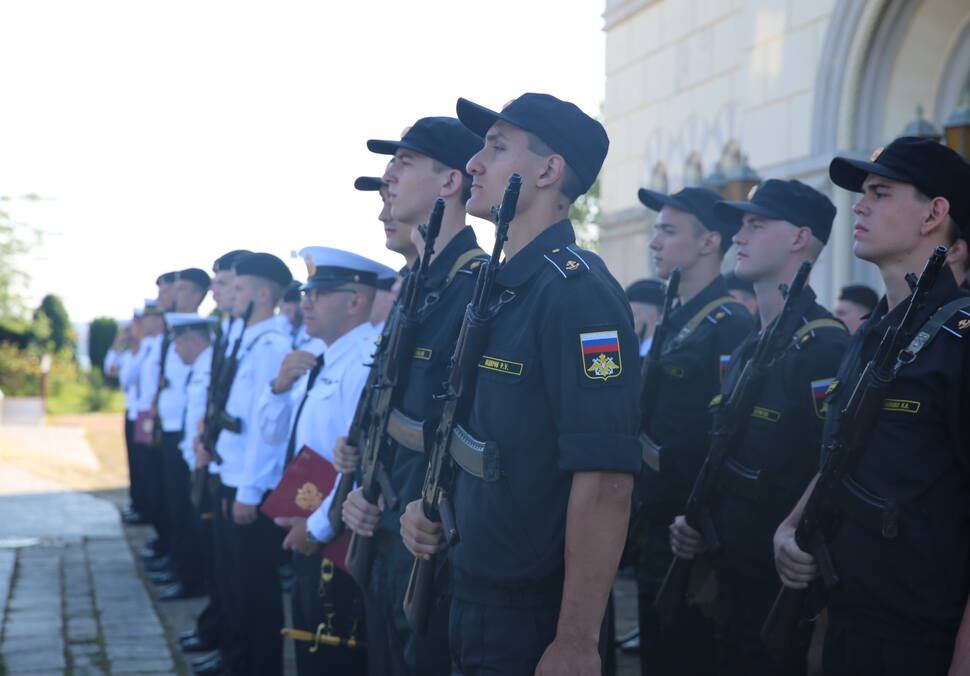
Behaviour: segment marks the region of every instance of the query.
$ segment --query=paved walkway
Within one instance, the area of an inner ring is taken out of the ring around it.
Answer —
[[[120,522],[118,509],[111,502],[70,488],[0,459],[0,589],[0,674],[88,676],[139,674],[172,675],[179,673],[162,623],[141,577]],[[85,451],[83,437],[77,430],[36,428],[41,442],[67,438],[75,450]],[[73,461],[87,462],[94,454],[80,453]],[[10,449],[0,445],[0,453]],[[11,437],[0,435],[0,442]]]

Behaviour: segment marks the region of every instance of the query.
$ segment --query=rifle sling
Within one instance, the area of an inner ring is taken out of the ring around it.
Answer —
[[[909,344],[899,355],[894,372],[906,364],[911,363],[922,350],[931,343],[938,333],[946,328],[945,324],[959,312],[970,317],[967,309],[970,305],[970,297],[961,297],[946,304],[937,309],[927,322],[923,325]],[[949,329],[945,330],[956,333]]]
[[[389,414],[387,425],[387,434],[396,442],[402,446],[414,452],[425,453],[423,422],[411,418],[396,408]]]
[[[468,474],[488,482],[496,481],[500,477],[499,456],[499,450],[494,442],[481,441],[477,439],[460,425],[455,425],[453,429],[450,442],[448,446],[449,454],[458,466]]]
[[[667,353],[676,349],[687,340],[708,316],[719,306],[733,305],[743,307],[733,296],[728,295],[713,300],[699,310],[669,342],[667,345],[663,346],[663,352]],[[731,311],[725,307],[725,311],[730,315]]]
[[[793,341],[798,346],[803,338],[818,329],[825,328],[835,328],[844,331],[848,331],[843,323],[835,319],[823,318],[810,321],[798,329],[793,336]]]

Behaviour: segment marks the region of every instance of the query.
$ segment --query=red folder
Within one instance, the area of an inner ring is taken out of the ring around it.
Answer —
[[[150,410],[138,412],[135,423],[134,430],[134,442],[145,445],[151,445],[153,441],[154,416]]]
[[[279,483],[259,508],[268,518],[293,517],[306,518],[319,507],[334,487],[338,474],[331,463],[304,444],[298,454],[286,469]],[[341,535],[324,545],[320,553],[346,571],[345,560],[350,538],[350,531],[345,529]]]

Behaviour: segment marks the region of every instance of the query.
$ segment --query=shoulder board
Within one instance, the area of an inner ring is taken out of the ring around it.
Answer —
[[[820,318],[807,322],[793,333],[793,345],[798,348],[816,337],[816,331],[822,329],[830,328],[844,332],[847,332],[847,327],[839,320],[832,318]]]
[[[545,253],[543,257],[562,277],[566,279],[580,275],[591,269],[583,254],[578,249],[571,245],[553,249]]]
[[[665,352],[678,347],[693,334],[696,329],[703,323],[716,324],[734,315],[738,308],[744,308],[744,306],[732,296],[725,296],[713,300],[699,310],[665,346]]]
[[[480,265],[489,260],[489,256],[480,248],[476,247],[465,252],[457,258],[446,278],[445,287],[454,279],[457,274],[474,274]]]

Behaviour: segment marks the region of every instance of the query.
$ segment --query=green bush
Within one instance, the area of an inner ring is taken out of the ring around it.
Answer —
[[[7,396],[40,396],[40,357],[11,343],[0,343],[0,390]]]

